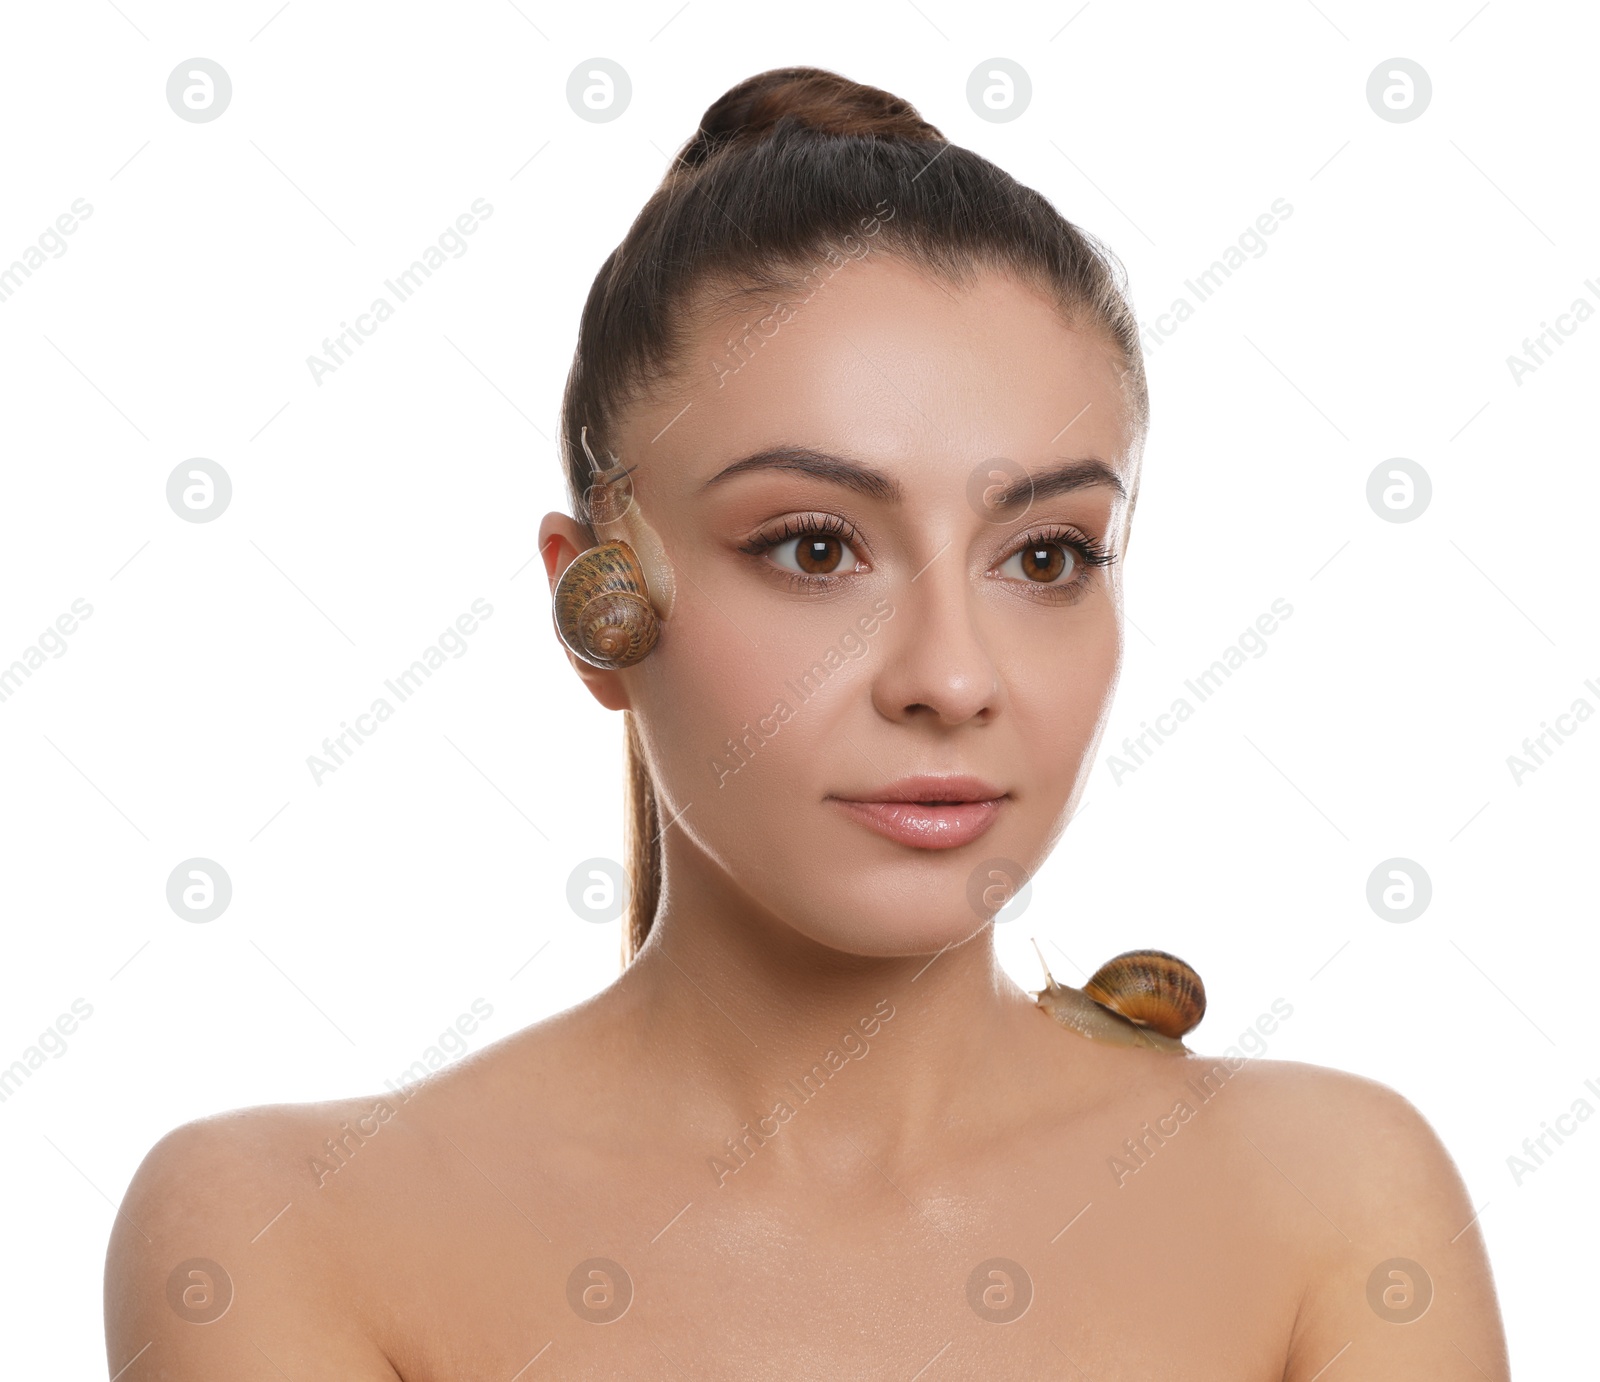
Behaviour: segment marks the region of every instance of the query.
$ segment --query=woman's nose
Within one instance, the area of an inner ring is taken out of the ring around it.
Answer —
[[[971,588],[971,579],[952,550],[946,550],[891,593],[896,611],[886,630],[892,637],[873,687],[873,702],[880,713],[894,722],[927,719],[952,728],[970,721],[988,722],[1001,706],[1001,682],[979,620],[982,602]]]

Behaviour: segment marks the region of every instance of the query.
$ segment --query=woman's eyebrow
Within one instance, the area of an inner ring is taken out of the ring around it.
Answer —
[[[780,446],[763,449],[725,466],[700,487],[702,491],[737,475],[760,470],[790,470],[802,472],[852,489],[870,498],[895,503],[899,503],[904,493],[898,481],[863,462],[806,447]]]
[[[793,470],[856,490],[867,497],[898,504],[904,495],[900,482],[876,468],[854,459],[800,446],[777,446],[763,449],[727,465],[700,486],[701,492],[736,475],[761,470]],[[991,509],[1002,510],[1058,494],[1095,486],[1110,486],[1123,500],[1128,496],[1124,485],[1112,468],[1096,458],[1064,459],[1060,464],[1013,479],[987,500]]]
[[[1064,459],[1054,466],[1016,478],[985,500],[990,509],[1002,510],[1084,488],[1103,486],[1113,489],[1120,498],[1126,500],[1127,492],[1123,482],[1111,467],[1098,459],[1097,458]]]

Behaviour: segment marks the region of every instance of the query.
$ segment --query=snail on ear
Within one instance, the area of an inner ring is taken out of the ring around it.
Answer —
[[[610,466],[600,468],[588,446],[585,427],[580,430],[580,441],[592,466],[592,479],[584,497],[591,528],[602,540],[576,557],[561,575],[554,594],[553,616],[563,643],[580,659],[601,669],[616,670],[637,664],[654,648],[675,600],[675,580],[660,537],[645,519],[632,487],[630,470],[612,456]]]
[[[1046,973],[1046,988],[1036,994],[1036,1004],[1056,1022],[1084,1036],[1121,1045],[1146,1047],[1171,1052],[1189,1052],[1180,1038],[1199,1024],[1205,1012],[1206,998],[1201,978],[1186,962],[1162,950],[1126,951],[1102,965],[1080,990],[1055,982],[1035,939],[1034,944]]]

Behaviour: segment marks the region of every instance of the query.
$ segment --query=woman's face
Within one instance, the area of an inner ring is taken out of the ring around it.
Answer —
[[[618,674],[581,669],[603,703],[633,708],[658,788],[671,853],[694,850],[734,895],[825,946],[861,956],[927,952],[972,936],[1005,898],[1006,873],[1036,871],[1071,817],[1104,723],[1121,659],[1120,559],[1137,458],[1112,346],[1066,327],[1050,303],[1008,276],[989,271],[961,291],[884,255],[867,255],[745,336],[766,309],[698,324],[677,381],[629,413],[613,444],[676,572],[676,603],[651,656]],[[890,837],[868,823],[896,811],[848,806],[913,775],[976,776],[1004,796],[997,805],[901,811],[911,836]],[[789,464],[734,464],[783,448]],[[1071,463],[1071,483],[1028,485]],[[1021,498],[1010,508],[992,502],[1020,479]]]

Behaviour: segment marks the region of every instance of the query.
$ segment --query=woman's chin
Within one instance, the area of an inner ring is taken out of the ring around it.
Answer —
[[[832,925],[813,927],[800,923],[795,928],[814,942],[841,953],[864,958],[895,958],[932,955],[970,940],[989,923],[982,918],[951,908],[948,898],[937,908],[912,908],[909,913],[903,906],[886,906],[881,909],[863,908],[858,902],[844,912],[845,926],[839,926],[836,914]]]

